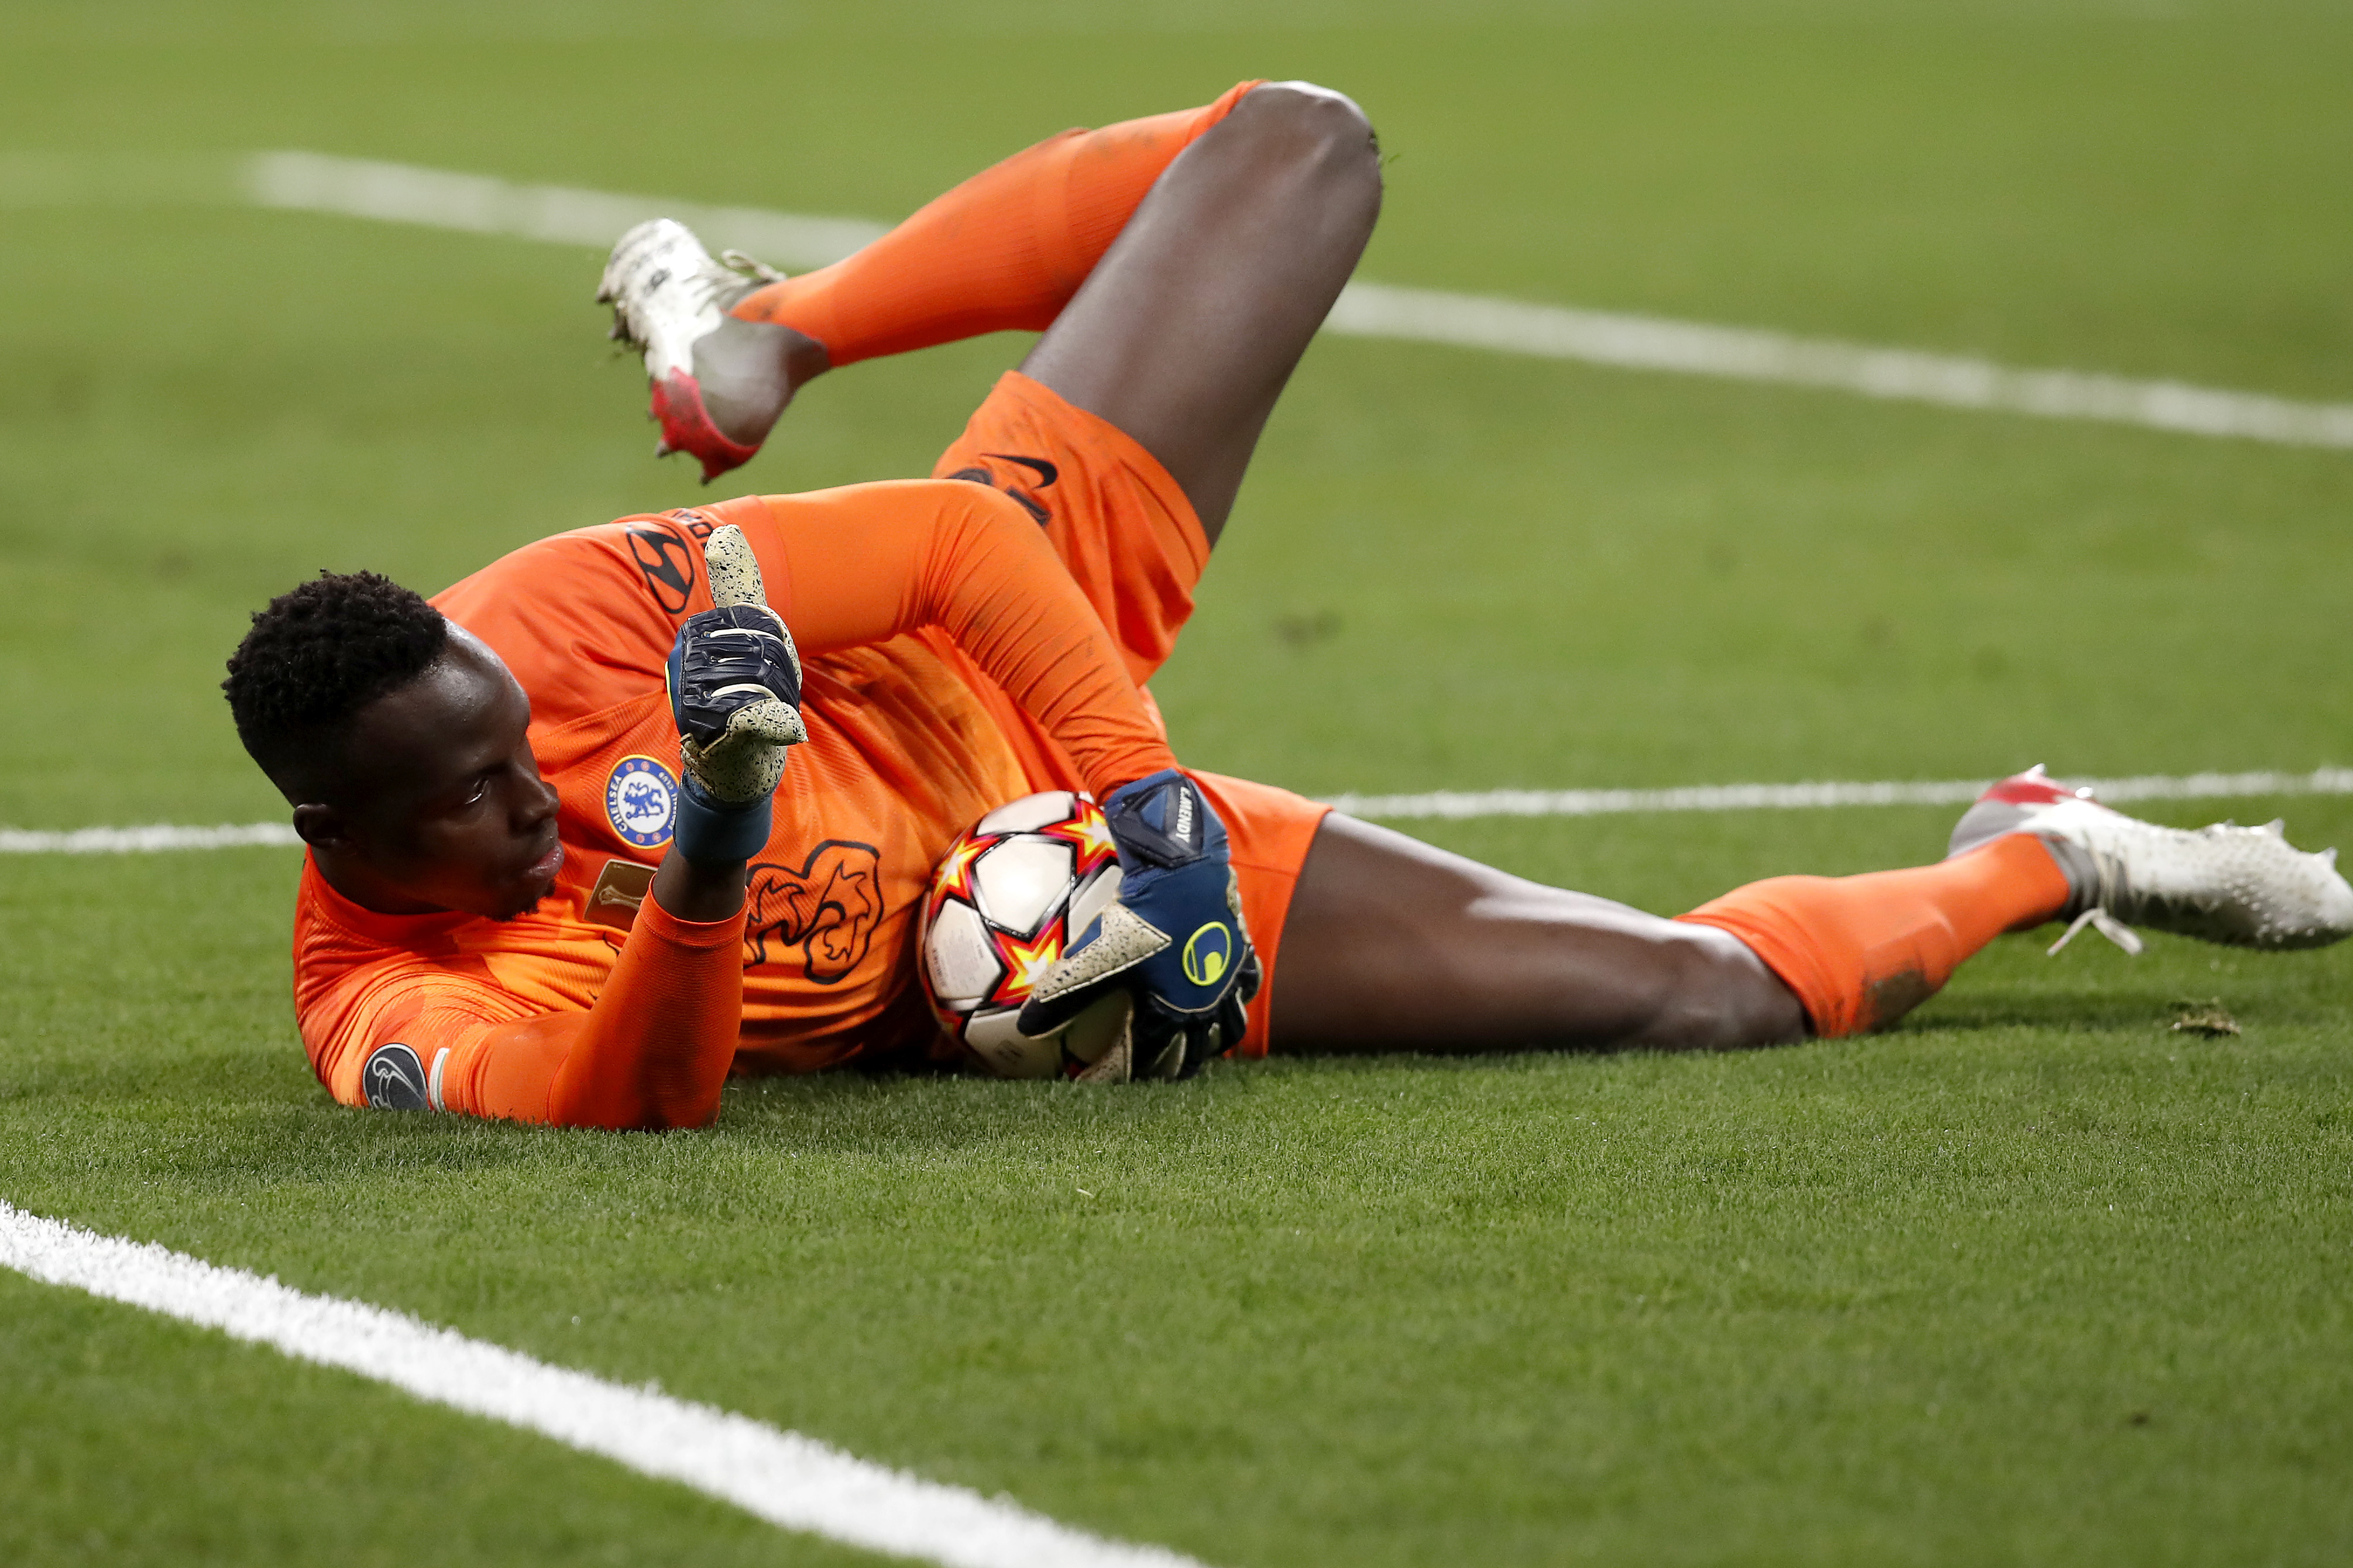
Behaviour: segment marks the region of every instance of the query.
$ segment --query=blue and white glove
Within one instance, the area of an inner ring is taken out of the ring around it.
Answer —
[[[1018,1019],[1022,1033],[1041,1036],[1069,1020],[1108,992],[1124,990],[1134,998],[1129,1041],[1129,1078],[1172,1079],[1187,1076],[1210,1057],[1240,1044],[1246,1026],[1244,1005],[1260,987],[1261,969],[1246,930],[1225,826],[1194,781],[1171,768],[1116,789],[1103,804],[1124,874],[1117,897],[1037,984]]]
[[[801,668],[789,632],[765,602],[755,556],[739,528],[723,524],[704,542],[706,567],[716,608],[691,616],[681,625],[668,662],[665,679],[680,733],[684,773],[673,843],[690,862],[714,863],[747,860],[765,844],[772,826],[771,798],[785,771],[786,748],[807,739],[800,715]]]

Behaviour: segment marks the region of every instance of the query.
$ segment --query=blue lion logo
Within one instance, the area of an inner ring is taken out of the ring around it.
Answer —
[[[670,804],[668,794],[638,776],[628,779],[624,784],[621,794],[622,813],[634,821],[666,812]]]

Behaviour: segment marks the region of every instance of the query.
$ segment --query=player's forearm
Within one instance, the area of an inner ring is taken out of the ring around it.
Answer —
[[[944,628],[988,675],[1055,737],[1098,794],[1175,763],[1110,634],[1045,537],[1019,509],[987,489],[955,481],[872,487],[875,503],[851,530],[805,525],[786,513],[777,522],[774,537],[791,564],[792,601],[786,616],[803,649],[812,654],[871,644],[927,626]]]
[[[744,865],[699,866],[674,853],[667,858],[584,1032],[563,1058],[547,1092],[547,1120],[560,1125],[659,1129],[705,1125],[714,1118],[741,1029]],[[665,878],[686,909],[675,909],[663,894]],[[689,917],[723,907],[724,911],[707,921]]]
[[[956,516],[934,540],[926,575],[925,602],[962,647],[1061,744],[1097,795],[1176,764],[1176,758],[1150,716],[1111,634],[1044,536],[1026,516],[1016,516],[992,500],[990,508]]]
[[[740,860],[710,865],[691,861],[673,847],[660,865],[651,886],[652,896],[661,908],[681,921],[705,923],[727,920],[742,910],[747,888],[747,863]]]

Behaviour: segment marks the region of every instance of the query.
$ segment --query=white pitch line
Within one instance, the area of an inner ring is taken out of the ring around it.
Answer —
[[[2307,403],[2250,393],[2072,371],[2017,369],[1977,359],[1619,312],[1609,312],[1358,281],[1344,289],[1324,326],[1335,334],[1429,342],[1634,369],[1830,389],[1873,397],[2304,446],[2353,448],[2353,405]],[[719,247],[739,248],[802,270],[837,261],[887,231],[879,222],[694,204],[567,187],[511,184],[491,177],[297,152],[256,154],[245,166],[246,187],[257,204],[603,247],[643,218],[669,215]]]
[[[1577,361],[1609,366],[1835,390],[1878,399],[1925,403],[2044,417],[2128,425],[2183,434],[2322,447],[2353,447],[2353,405],[2309,403],[2239,391],[2057,369],[2019,369],[1978,359],[1632,314],[1598,311],[1368,283],[1352,283],[1343,291],[1324,326],[1340,334],[1417,341]]]
[[[293,846],[301,842],[289,823],[262,823],[206,826],[155,825],[123,827],[90,827],[70,830],[32,830],[0,827],[0,853],[112,854],[223,848],[253,846]]]
[[[1356,816],[1387,819],[1561,816],[1967,804],[1991,782],[1983,779],[1727,784],[1634,789],[1442,791],[1388,795],[1343,794],[1326,797],[1335,808]],[[291,828],[282,823],[208,826],[94,827],[71,830],[0,829],[0,853],[129,853],[301,844]],[[2138,775],[2068,781],[2091,786],[2104,802],[2353,795],[2353,768],[2323,768],[2308,772],[2204,772],[2184,775]]]
[[[679,1482],[778,1525],[881,1552],[964,1568],[1201,1568],[1196,1560],[1161,1547],[1117,1542],[1057,1522],[1005,1500],[934,1482],[860,1459],[813,1438],[647,1388],[620,1385],[364,1303],[303,1292],[250,1273],[25,1213],[0,1200],[0,1264],[37,1279],[164,1314],[397,1387],[421,1399],[541,1434],[654,1478]]]
[[[1446,791],[1392,795],[1344,795],[1332,797],[1332,805],[1351,815],[1387,819],[1549,816],[1965,804],[1976,799],[1990,780],[1757,784],[1645,789]],[[2308,773],[2246,772],[2066,780],[2070,784],[2089,785],[2103,802],[2353,794],[2353,769],[2324,768]]]
[[[488,176],[284,150],[257,154],[245,161],[241,173],[245,192],[255,205],[608,248],[627,228],[651,217],[670,216],[695,230],[713,248],[738,248],[799,271],[839,260],[886,232],[890,226],[864,219],[802,215],[562,186],[516,184]]]
[[[1845,392],[1867,397],[2322,448],[2353,448],[2353,404],[2312,402],[2183,383],[2070,370],[2018,368],[1982,359],[1731,326],[1359,281],[1345,289],[1324,326],[1333,334],[1425,342],[1622,368]],[[600,248],[643,218],[668,215],[690,226],[715,247],[739,248],[800,271],[840,260],[888,229],[880,222],[501,180],[496,177],[297,151],[254,153],[228,170],[194,159],[62,158],[34,153],[0,154],[0,206],[44,206],[168,200],[241,200],[266,207],[326,213]]]

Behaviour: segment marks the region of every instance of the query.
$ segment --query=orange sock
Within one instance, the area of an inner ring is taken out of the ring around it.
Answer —
[[[737,318],[787,325],[823,344],[834,367],[1004,329],[1040,331],[1051,323],[1168,164],[1261,82],[1242,81],[1208,106],[1123,122],[1096,131],[1070,130],[1014,155],[938,197],[863,250],[829,267],[753,291],[732,307]]]
[[[2044,845],[2030,834],[2013,834],[1936,865],[1834,879],[1802,876],[1774,878],[1739,888],[1679,918],[1727,931],[1744,942],[1797,995],[1820,1037],[1851,1035],[1891,1022],[1942,987],[1959,964],[2004,931],[2030,929],[2056,916],[2070,900],[2069,883]]]

